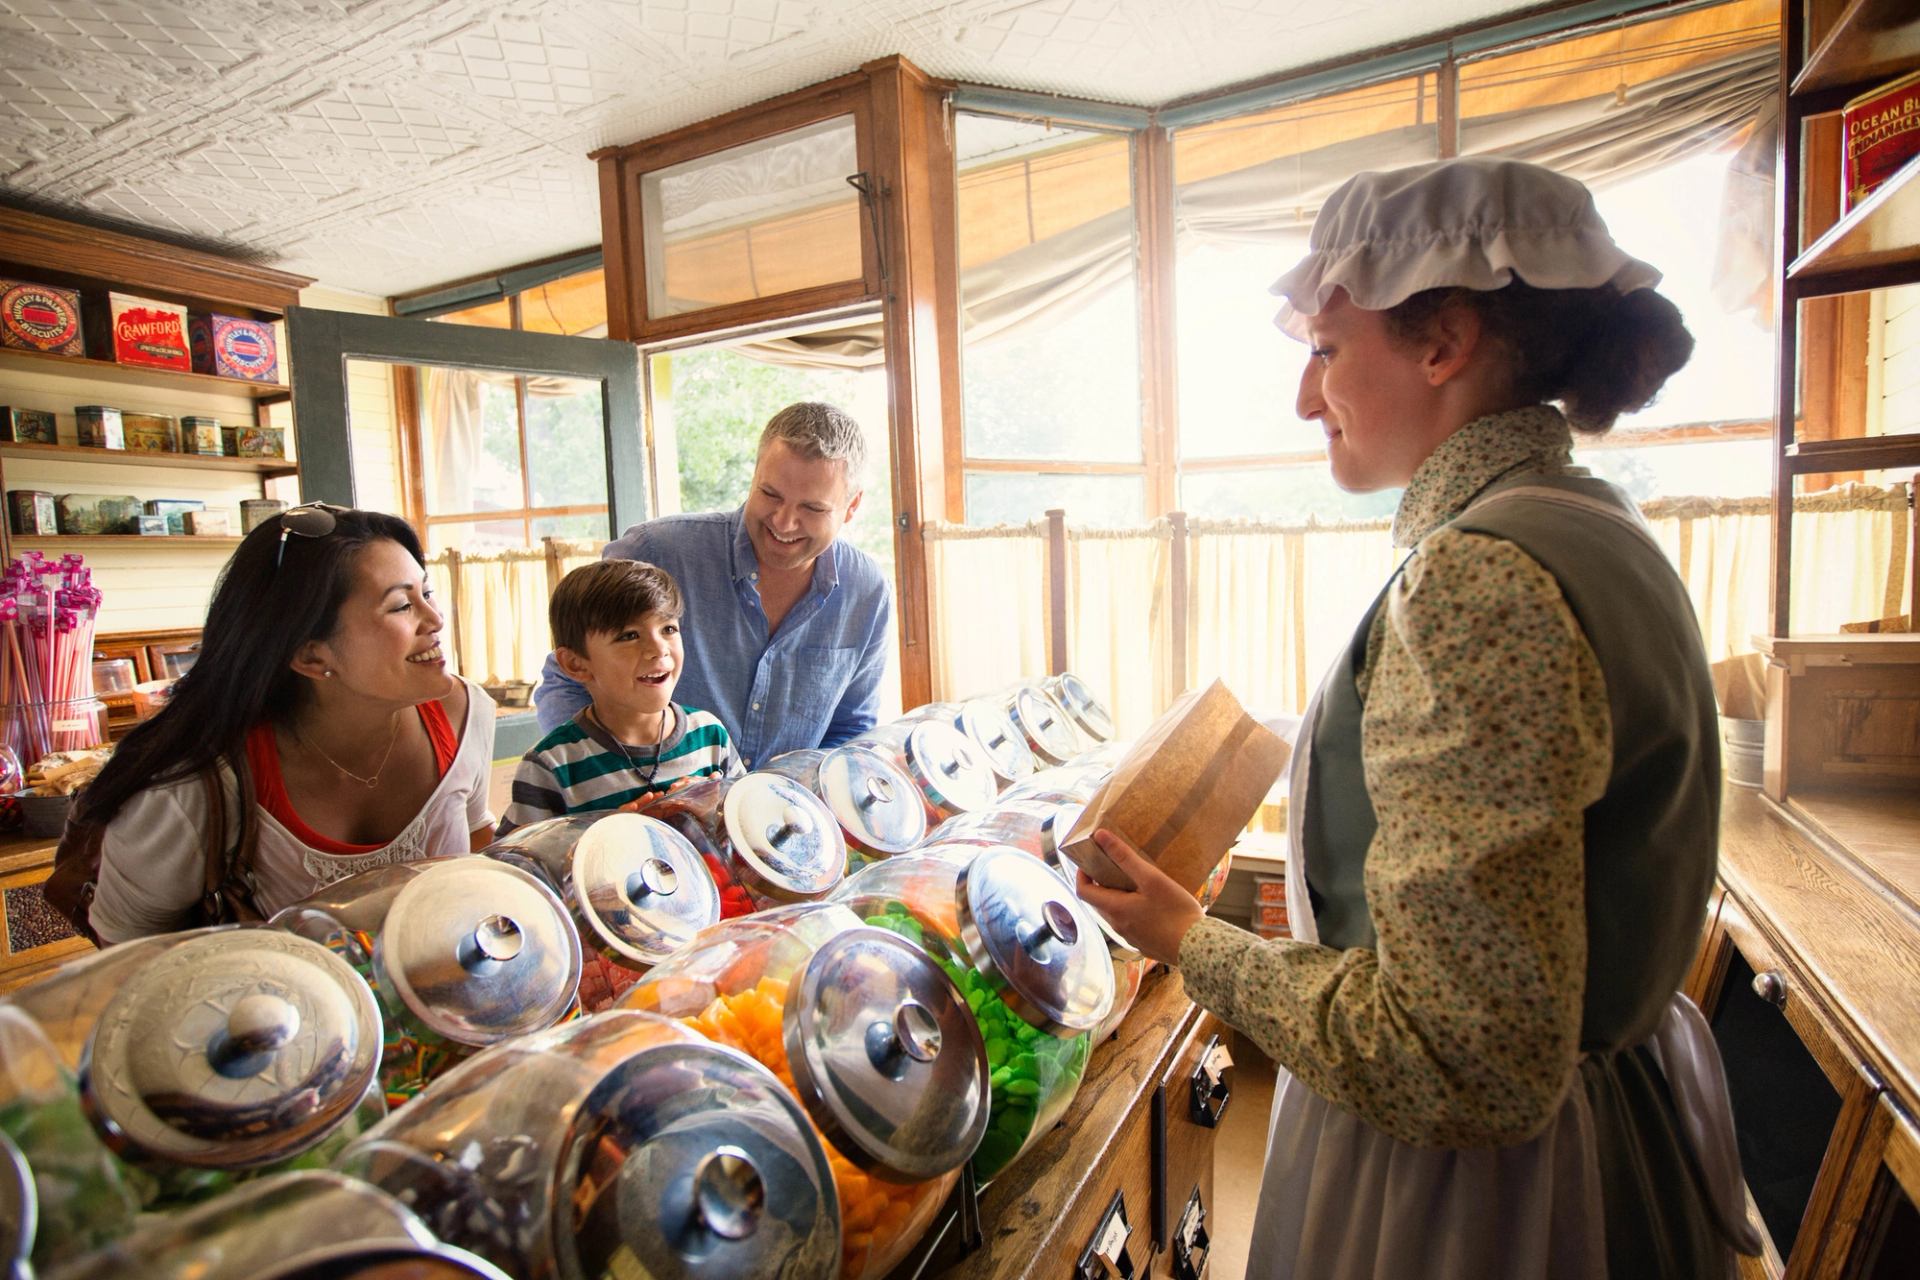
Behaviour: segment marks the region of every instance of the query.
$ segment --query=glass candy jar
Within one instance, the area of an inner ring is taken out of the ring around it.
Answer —
[[[847,748],[867,750],[888,760],[911,780],[924,804],[929,824],[937,824],[958,814],[990,807],[999,793],[999,781],[984,756],[957,728],[933,719],[914,722],[896,722],[876,728],[847,742]]]
[[[1067,714],[1038,683],[1024,682],[1004,691],[994,699],[1004,707],[1008,716],[1024,736],[1029,747],[1042,768],[1064,764],[1085,749],[1080,734]]]
[[[503,1272],[468,1252],[437,1242],[418,1218],[381,1190],[338,1174],[316,1170],[273,1175],[239,1187],[187,1212],[157,1217],[114,1246],[50,1277],[65,1280],[116,1273],[148,1280],[384,1280],[507,1280]]]
[[[524,825],[484,850],[482,855],[526,869],[545,879],[570,910],[582,941],[595,955],[586,962],[581,985],[582,1004],[590,1013],[606,1006],[640,974],[720,918],[720,895],[707,864],[685,837],[665,823],[641,814],[613,812],[563,816]]]
[[[786,753],[766,763],[762,771],[790,777],[813,792],[837,818],[847,850],[849,870],[913,849],[925,840],[928,825],[926,809],[911,778],[885,757],[844,747],[832,750],[808,749]]]
[[[380,1079],[391,1103],[402,1103],[472,1050],[555,1024],[573,1011],[583,960],[580,938],[568,910],[544,879],[525,869],[485,858],[458,857],[417,862],[403,868],[380,868],[345,879],[275,915],[273,925],[335,949],[371,982],[388,1022]]]
[[[955,981],[979,1025],[989,1061],[991,1090],[989,1128],[972,1160],[975,1173],[983,1182],[996,1174],[1059,1119],[1078,1089],[1091,1048],[1089,1033],[1110,1015],[1114,997],[1114,971],[1094,918],[1050,869],[1021,850],[1006,847],[954,848],[973,857],[915,853],[873,865],[851,876],[833,898],[869,924],[893,930],[925,948]]]
[[[1092,744],[1103,744],[1114,740],[1114,726],[1110,712],[1084,680],[1068,671],[1045,678],[1040,686],[1067,715],[1085,739]]]
[[[622,999],[622,1006],[681,1017],[710,1038],[749,1053],[773,1071],[798,1099],[826,1142],[842,1215],[841,1275],[849,1280],[886,1275],[923,1236],[987,1128],[989,1073],[980,1031],[957,987],[926,952],[892,932],[865,927],[846,907],[808,903],[720,924],[648,974]]]
[[[597,1280],[607,1276],[687,1279],[757,1276],[826,1280],[837,1272],[840,1250],[838,1205],[825,1150],[791,1093],[758,1062],[712,1042],[674,1019],[615,1009],[489,1048],[460,1065],[344,1153],[337,1167],[385,1189],[420,1216],[437,1237],[484,1256],[518,1280]]]

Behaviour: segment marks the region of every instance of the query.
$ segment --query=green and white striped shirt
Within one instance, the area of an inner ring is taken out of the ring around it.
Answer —
[[[585,710],[541,739],[521,760],[514,777],[509,805],[497,827],[497,838],[529,823],[566,814],[612,810],[648,795],[665,792],[678,780],[714,775],[731,776],[740,771],[725,725],[711,713],[671,704],[673,724],[659,744],[621,745]]]

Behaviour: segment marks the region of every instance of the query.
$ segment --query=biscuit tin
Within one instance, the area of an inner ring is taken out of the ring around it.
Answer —
[[[283,500],[266,498],[243,499],[239,504],[242,532],[249,533],[287,509],[287,504]]]
[[[168,536],[170,532],[167,519],[163,516],[143,514],[137,517],[137,532],[144,536]]]
[[[82,446],[111,449],[125,449],[125,443],[122,411],[114,406],[82,405],[75,408],[78,442]]]
[[[86,314],[89,344],[95,357],[127,364],[185,371],[192,371],[187,331],[187,309],[181,305],[109,291],[90,301]]]
[[[198,372],[258,382],[274,383],[278,381],[276,330],[271,323],[210,313],[190,312],[189,336],[193,369]]]
[[[184,533],[195,536],[231,536],[231,530],[229,513],[224,510],[196,510],[184,513]]]
[[[11,532],[18,535],[52,535],[58,532],[57,512],[54,496],[51,492],[24,489],[7,491],[7,502]]]
[[[180,429],[177,420],[167,415],[123,411],[122,419],[125,447],[130,451],[161,452],[181,452]]]
[[[1920,69],[1851,100],[1842,110],[1843,149],[1842,156],[1842,214],[1857,206],[1920,153]]]
[[[285,458],[284,428],[252,425],[228,426],[223,424],[222,431],[226,453],[233,456]]]
[[[84,356],[85,350],[82,301],[78,291],[14,279],[0,278],[0,346],[34,350],[69,356]]]
[[[150,499],[144,503],[145,514],[165,518],[169,534],[180,534],[188,531],[185,526],[184,517],[188,512],[199,512],[205,510],[205,503],[200,500],[182,500]]]
[[[184,451],[202,455],[217,456],[224,454],[225,448],[221,425],[217,418],[198,415],[190,415],[181,417],[182,447]]]
[[[0,440],[24,443],[57,444],[58,440],[55,416],[51,411],[0,406]]]
[[[138,518],[141,513],[141,500],[131,496],[87,494],[66,494],[55,497],[58,531],[64,535],[132,534],[138,532]]]

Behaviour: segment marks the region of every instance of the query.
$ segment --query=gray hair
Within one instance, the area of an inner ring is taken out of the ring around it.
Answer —
[[[780,440],[801,457],[818,460],[838,460],[845,464],[849,495],[862,492],[867,446],[862,428],[851,415],[831,404],[803,401],[788,406],[774,415],[763,430],[759,446],[761,452],[773,441]]]

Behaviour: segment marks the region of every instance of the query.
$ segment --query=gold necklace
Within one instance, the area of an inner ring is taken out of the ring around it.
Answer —
[[[401,716],[397,714],[393,717],[389,743],[379,765],[370,777],[357,774],[341,765],[315,743],[305,737],[295,728],[294,735],[298,742],[312,750],[344,776],[370,789],[374,789],[396,745]]]

